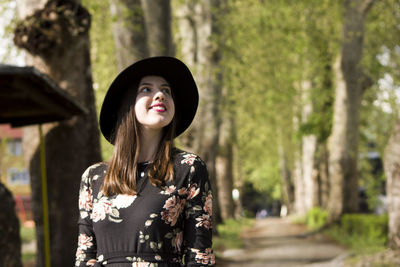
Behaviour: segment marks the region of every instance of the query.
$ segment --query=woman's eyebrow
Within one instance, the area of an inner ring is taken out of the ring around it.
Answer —
[[[143,82],[145,83],[142,83],[138,86],[147,85],[153,86],[152,85],[154,84]]]
[[[142,82],[139,86],[145,85],[154,86],[152,85],[154,84],[145,82],[143,84]],[[170,85],[168,84],[161,84],[160,86],[166,87],[170,87]]]

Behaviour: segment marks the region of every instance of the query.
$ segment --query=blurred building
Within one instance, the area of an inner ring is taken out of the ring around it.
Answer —
[[[30,177],[24,161],[22,146],[22,129],[18,128],[12,128],[8,125],[2,123],[0,126],[0,181],[13,193],[19,218],[24,221],[32,219],[31,200]]]

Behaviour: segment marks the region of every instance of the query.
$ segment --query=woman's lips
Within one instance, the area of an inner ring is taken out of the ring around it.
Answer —
[[[158,103],[153,105],[149,108],[157,112],[165,112],[167,110],[165,105],[162,103]]]

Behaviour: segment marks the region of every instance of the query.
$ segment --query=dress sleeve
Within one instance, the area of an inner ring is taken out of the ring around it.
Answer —
[[[91,174],[91,166],[83,174],[80,186],[79,197],[79,211],[80,213],[78,223],[79,229],[78,244],[76,254],[76,259],[75,266],[93,266],[96,262],[96,254],[97,250],[96,245],[96,239],[93,230],[91,215],[92,211],[93,195],[92,197]]]
[[[188,193],[185,208],[185,213],[186,217],[184,229],[184,240],[183,242],[185,254],[185,266],[215,266],[215,257],[212,250],[212,192],[207,170],[205,164],[201,159],[197,158],[191,167],[189,175]]]

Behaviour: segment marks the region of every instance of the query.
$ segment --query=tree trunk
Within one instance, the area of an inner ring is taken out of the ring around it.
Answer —
[[[315,161],[317,142],[317,138],[315,134],[310,134],[302,137],[302,174],[304,190],[304,200],[305,210],[308,211],[312,208],[318,204],[318,185],[317,181],[315,165]],[[302,121],[307,122],[308,118],[313,111],[313,104],[311,100],[311,90],[312,86],[310,81],[304,81],[302,87],[303,104],[302,111]]]
[[[328,209],[330,221],[338,219],[342,213],[349,213],[358,211],[358,179],[357,166],[359,131],[359,117],[362,94],[367,85],[364,81],[368,80],[363,75],[361,66],[364,32],[365,18],[373,0],[346,0],[344,4],[343,27],[343,35],[341,51],[334,68],[336,84],[336,96],[334,105],[333,126],[332,133],[329,140],[329,175],[331,183]]]
[[[113,17],[113,31],[117,62],[120,71],[134,62],[149,56],[149,51],[147,43],[147,35],[145,26],[144,15],[140,0],[110,0],[110,6],[111,14]]]
[[[293,163],[292,176],[294,191],[294,195],[293,212],[299,215],[304,216],[307,212],[305,204],[305,192],[302,167],[302,142],[300,142],[295,144],[295,148],[293,154]],[[297,111],[293,113],[296,114],[293,118],[293,125],[294,131],[299,131],[300,126],[302,111]],[[301,93],[303,90],[301,87],[300,89]],[[300,113],[300,116],[296,115]],[[281,156],[281,151],[279,155]]]
[[[386,147],[384,158],[384,166],[385,172],[387,179],[387,183],[386,187],[388,199],[389,207],[388,205],[389,221],[389,246],[394,249],[400,249],[400,118],[395,127],[391,137]]]
[[[233,200],[232,195],[234,180],[233,163],[233,143],[234,135],[233,118],[227,119],[222,123],[221,132],[220,149],[216,161],[217,180],[219,197],[219,202],[222,220],[230,219],[235,217],[235,209]]]
[[[172,38],[171,21],[172,20],[171,13],[170,0],[156,0],[150,1],[142,0],[111,0],[110,5],[111,13],[114,18],[113,29],[118,67],[121,70],[138,60],[151,56],[174,56],[174,47]]]
[[[317,159],[318,177],[318,181],[319,193],[318,197],[319,201],[319,205],[324,209],[328,209],[329,193],[330,189],[329,191],[330,186],[329,181],[329,177],[328,168],[329,170],[328,161],[328,154],[327,147],[326,143],[320,143],[318,144],[317,153]]]
[[[296,151],[294,156],[295,158],[294,167],[292,173],[294,189],[294,210],[296,214],[303,216],[307,213],[305,202],[304,181],[303,182],[302,170],[302,166],[301,149],[301,145],[299,145],[299,147]]]
[[[90,66],[89,41],[88,32],[90,25],[90,14],[76,1],[50,1],[44,6],[38,2],[34,5],[25,5],[27,0],[19,0],[18,9],[25,9],[25,13],[31,13],[35,9],[40,9],[31,16],[23,20],[21,25],[16,28],[14,42],[20,47],[27,49],[29,53],[27,60],[29,64],[34,66],[48,75],[88,110],[87,114],[76,116],[69,120],[43,125],[46,150],[46,163],[47,167],[51,253],[51,266],[72,266],[74,262],[77,239],[77,228],[78,212],[77,207],[80,178],[84,170],[90,165],[101,160],[98,125],[97,124],[95,103]],[[36,227],[38,249],[37,266],[44,266],[41,186],[39,162],[39,138],[37,126],[33,126],[24,128],[23,148],[25,157],[28,162],[31,180],[34,218]]]
[[[213,45],[211,38],[218,34],[217,13],[220,9],[221,1],[208,0],[206,1],[198,1],[190,0],[179,6],[177,13],[179,32],[179,40],[181,43],[183,59],[195,73],[195,76],[199,90],[200,100],[199,107],[193,124],[180,140],[183,145],[191,150],[196,151],[206,162],[211,180],[214,196],[213,203],[214,207],[214,223],[221,221],[220,216],[216,175],[216,159],[218,151],[219,130],[221,121],[220,116],[220,106],[222,87],[221,71],[219,67],[220,57],[220,52],[217,46]]]
[[[150,56],[170,56],[174,55],[174,48],[172,39],[171,20],[171,11],[170,0],[154,0],[150,1],[146,0],[141,0],[144,13],[145,22],[147,34],[147,40]]]
[[[13,196],[11,192],[0,182],[0,225],[0,266],[9,267],[22,267],[21,256],[21,249],[20,226],[19,221],[16,215],[15,210],[15,204]]]
[[[295,159],[293,172],[293,177],[295,200],[294,207],[297,214],[304,215],[312,208],[318,204],[318,194],[317,169],[315,168],[316,158],[317,138],[315,134],[304,134],[298,147],[299,151],[295,155]],[[301,84],[301,96],[302,100],[301,115],[301,119],[302,123],[307,123],[310,115],[313,113],[313,106],[311,94],[311,90],[312,86],[310,81],[305,80]],[[297,117],[294,121],[294,127],[299,128]]]
[[[282,204],[285,204],[289,213],[293,212],[293,210],[295,206],[295,189],[293,179],[287,154],[286,149],[282,144],[279,147],[280,169],[282,181]]]

